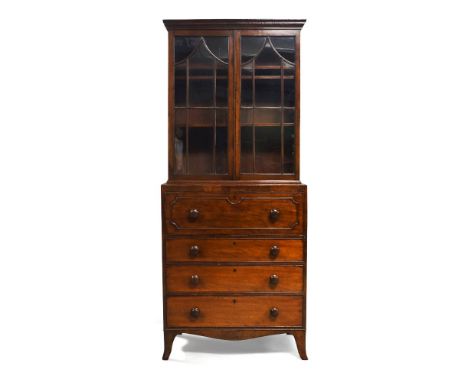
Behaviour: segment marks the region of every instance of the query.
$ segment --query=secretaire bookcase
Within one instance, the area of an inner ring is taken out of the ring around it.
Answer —
[[[299,179],[300,53],[300,32],[305,20],[164,20],[169,35],[168,147],[169,179],[162,187],[163,289],[165,347],[162,359],[168,360],[176,334],[186,333],[228,340],[241,340],[275,334],[289,334],[294,336],[300,357],[307,360],[305,345],[306,313],[306,274],[307,188]]]

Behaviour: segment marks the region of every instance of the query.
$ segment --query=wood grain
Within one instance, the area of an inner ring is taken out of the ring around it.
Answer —
[[[246,327],[302,327],[302,297],[298,296],[204,296],[178,296],[176,297],[167,297],[167,313],[168,327]],[[200,314],[198,318],[194,318],[189,314],[193,307],[199,307]],[[270,310],[276,306],[279,310],[279,314],[276,318],[270,317]]]
[[[253,231],[292,232],[298,234],[302,233],[303,211],[302,194],[251,194],[242,193],[234,194],[201,194],[180,193],[178,194],[167,195],[165,208],[167,217],[166,228],[168,233],[179,234],[193,233],[198,234],[203,231],[209,233],[226,233],[231,234],[237,231],[249,230]],[[272,221],[270,213],[274,209],[280,211],[278,219]],[[200,213],[196,219],[190,219],[190,210],[196,210]]]
[[[168,263],[175,262],[189,262],[194,263],[207,262],[298,262],[303,260],[303,241],[300,239],[287,239],[277,238],[271,239],[229,238],[178,238],[166,240],[166,260]],[[194,246],[197,246],[199,250],[198,254],[192,256],[189,249]],[[279,252],[277,256],[271,254],[273,247],[277,247]]]
[[[302,266],[269,265],[261,266],[253,265],[241,266],[237,265],[229,266],[208,266],[200,265],[196,266],[192,265],[186,266],[170,265],[166,267],[167,281],[167,293],[176,292],[295,292],[300,293],[303,288],[303,270]],[[276,276],[279,280],[275,285],[270,278],[272,276]],[[196,284],[191,278],[196,275]]]

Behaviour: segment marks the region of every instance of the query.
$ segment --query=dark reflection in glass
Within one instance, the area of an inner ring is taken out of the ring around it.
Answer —
[[[291,80],[284,80],[284,106],[292,107],[295,106],[295,80],[293,79]]]
[[[187,82],[186,73],[186,64],[182,63],[175,67],[175,106],[186,106],[186,80]]]
[[[201,41],[201,37],[175,37],[175,43],[174,48],[175,54],[174,59],[176,63],[187,58],[191,54]]]
[[[283,113],[284,117],[284,123],[294,123],[295,121],[295,108],[291,108],[287,109],[284,109]]]
[[[213,88],[214,80],[214,57],[209,53],[204,44],[202,44],[190,58],[189,63],[189,74],[190,78],[189,89],[189,102],[190,106],[213,106],[214,98],[214,92]]]
[[[241,160],[240,169],[241,173],[253,173],[253,145],[252,126],[245,126],[241,128]]]
[[[216,107],[223,107],[227,106],[228,102],[228,69],[227,65],[217,62],[216,79]]]
[[[226,109],[217,109],[216,112],[216,124],[217,126],[226,127],[228,124],[228,110]]]
[[[281,70],[279,66],[277,67],[279,68],[266,68],[256,69],[255,72],[255,77],[258,78],[270,76],[275,76],[279,78],[279,77],[281,74]]]
[[[281,106],[281,79],[257,79],[255,82],[255,106],[259,107],[264,106]]]
[[[284,160],[283,169],[284,173],[294,173],[295,163],[295,130],[294,126],[284,126]]]
[[[228,173],[228,102],[229,80],[228,71],[229,41],[228,37],[200,37],[188,36],[175,38],[175,68],[174,72],[175,80],[174,84],[175,102],[174,131],[175,173],[189,175],[222,174]]]
[[[252,104],[253,99],[252,94],[252,81],[251,79],[247,80],[243,79],[242,82],[242,90],[241,105],[244,106],[251,106]]]
[[[241,60],[242,64],[241,81],[241,173],[267,173],[290,174],[294,172],[295,100],[295,65],[296,57],[294,36],[242,36],[241,41]]]
[[[290,62],[295,63],[295,36],[287,37],[283,36],[281,37],[270,37],[270,40],[277,52],[285,59]]]
[[[212,173],[213,137],[213,128],[201,127],[189,127],[188,168],[188,174],[198,175],[203,174]]]
[[[274,66],[278,67],[281,65],[282,59],[274,49],[273,49],[269,39],[268,38],[264,47],[260,53],[255,57],[255,66]]]
[[[263,48],[266,42],[266,37],[261,37],[245,36],[247,37],[242,37],[241,41],[242,63],[243,64],[253,59]]]
[[[252,85],[253,74],[252,63],[243,66],[241,74],[242,75],[241,82],[241,106],[252,106],[253,98],[253,83]]]
[[[228,135],[228,131],[227,127],[216,127],[216,158],[215,165],[217,174],[228,174],[228,160],[227,149]]]
[[[259,173],[282,173],[281,162],[281,127],[265,126],[266,127],[255,126],[255,170]]]
[[[190,106],[213,106],[213,88],[212,81],[202,80],[193,80],[193,78],[190,82]]]

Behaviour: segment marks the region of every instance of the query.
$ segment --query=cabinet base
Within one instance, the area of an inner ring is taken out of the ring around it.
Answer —
[[[173,342],[176,336],[183,333],[208,337],[217,339],[230,340],[243,340],[277,334],[288,334],[294,336],[299,355],[302,360],[307,360],[308,358],[306,352],[305,330],[301,329],[165,329],[164,334],[165,346],[162,360],[168,360],[172,349]]]

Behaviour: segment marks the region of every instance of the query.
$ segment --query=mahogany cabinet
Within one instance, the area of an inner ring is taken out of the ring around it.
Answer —
[[[300,357],[305,360],[306,295],[307,188],[299,180],[300,71],[300,32],[305,20],[163,20],[169,34],[168,54],[169,178],[162,188],[163,280],[164,327],[165,345],[163,359],[168,360],[175,335],[186,333],[231,340],[240,340],[275,334],[289,334],[294,336]]]

